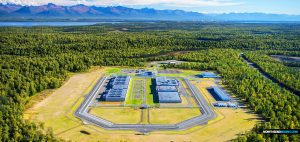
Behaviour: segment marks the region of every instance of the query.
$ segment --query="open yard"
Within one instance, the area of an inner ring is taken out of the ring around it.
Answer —
[[[96,107],[90,109],[90,113],[94,115],[110,121],[115,123],[126,124],[134,124],[139,123],[140,119],[141,111],[140,109],[127,108],[121,107]]]
[[[101,68],[95,69],[95,68],[89,72],[85,73],[74,74],[65,82],[63,86],[50,92],[50,94],[44,99],[34,105],[25,112],[25,117],[33,121],[39,121],[44,123],[46,128],[48,127],[52,127],[55,136],[66,140],[81,141],[119,142],[121,141],[132,142],[141,142],[139,141],[148,142],[164,142],[168,141],[179,142],[188,141],[195,142],[208,141],[212,142],[219,141],[227,141],[234,138],[239,134],[251,129],[257,121],[257,116],[245,109],[216,109],[217,113],[220,117],[209,122],[209,125],[199,126],[183,131],[161,131],[153,132],[147,135],[136,135],[138,132],[128,131],[116,131],[103,129],[96,126],[83,124],[82,121],[74,117],[73,113],[81,103],[85,95],[90,91],[106,68]],[[188,110],[176,110],[178,109],[171,110],[153,109],[149,111],[152,113],[152,117],[157,116],[154,120],[150,118],[151,123],[158,122],[167,122],[162,118],[175,118],[170,121],[178,121],[177,117],[185,117],[181,114],[186,114]],[[173,116],[165,113],[165,111],[173,111]],[[127,111],[123,110],[118,113],[124,113]],[[106,115],[114,116],[113,113]],[[116,119],[122,117],[116,116]],[[188,112],[193,114],[194,112]]]
[[[125,105],[129,105],[130,107],[130,105],[139,106],[143,103],[143,100],[145,96],[146,91],[145,86],[146,81],[144,79],[140,78],[131,78],[130,85],[129,83],[128,93],[126,97],[125,104]]]
[[[185,120],[201,115],[201,113],[199,109],[197,108],[156,108],[154,109],[150,109],[150,123],[153,124],[173,124],[178,123]]]

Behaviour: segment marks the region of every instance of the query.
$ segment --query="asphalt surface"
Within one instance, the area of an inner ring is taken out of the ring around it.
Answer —
[[[116,124],[109,121],[96,116],[92,115],[88,113],[88,109],[91,104],[95,98],[99,93],[100,88],[102,87],[107,77],[102,77],[97,83],[89,94],[87,94],[83,102],[74,113],[75,116],[81,119],[86,123],[95,125],[106,129],[119,130],[133,130],[138,131],[143,133],[147,133],[152,131],[163,130],[182,130],[190,128],[199,125],[207,124],[208,121],[216,117],[216,115],[209,105],[200,93],[198,89],[190,83],[188,79],[184,79],[184,80],[193,94],[201,112],[202,112],[202,115],[186,120],[176,124]]]
[[[300,96],[300,91],[295,89],[291,87],[290,86],[278,81],[277,79],[273,77],[269,74],[266,72],[260,67],[256,64],[251,61],[242,53],[240,55],[247,64],[251,67],[256,70],[265,78],[270,80],[274,83],[279,85],[280,87],[285,89],[295,94],[296,95]]]

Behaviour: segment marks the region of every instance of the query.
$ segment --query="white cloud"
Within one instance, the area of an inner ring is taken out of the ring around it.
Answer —
[[[237,5],[241,4],[232,0],[0,0],[1,3],[12,3],[24,5],[44,5],[42,4],[52,3],[60,5],[68,5],[83,4],[88,5],[109,6],[114,6],[118,5],[125,6],[143,6],[158,5],[170,7],[192,7],[211,6],[209,7],[218,6],[230,6]]]

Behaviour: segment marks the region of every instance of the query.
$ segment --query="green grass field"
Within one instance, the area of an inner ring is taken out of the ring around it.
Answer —
[[[94,107],[96,108],[91,108],[90,113],[94,115],[110,121],[115,123],[124,124],[134,124],[139,123],[140,119],[141,112],[140,109],[127,108],[123,107],[117,107],[119,108],[113,107],[114,108],[110,107],[111,108],[107,107],[103,108],[104,107]]]
[[[131,78],[131,80],[129,86],[127,95],[125,101],[125,105],[130,105],[128,106],[133,105],[138,106],[142,104],[143,102],[142,96],[143,98],[144,96],[144,94],[137,94],[136,89],[139,88],[144,87],[139,85],[142,85],[137,83],[139,82],[137,81],[143,81],[143,79],[141,78]],[[142,97],[140,98],[135,98],[136,95],[140,95]]]
[[[153,124],[173,124],[178,123],[185,120],[201,115],[201,113],[198,108],[161,108],[156,108],[154,109],[150,109],[150,123]]]
[[[156,106],[159,104],[154,103],[153,99],[153,95],[151,91],[151,84],[152,86],[151,78],[150,78],[132,77],[130,82],[128,91],[125,102],[125,105],[129,106],[133,105],[136,106],[140,106],[143,102],[143,97],[147,96],[146,97],[146,104],[149,106]],[[145,94],[137,94],[137,89],[142,89],[140,88],[145,88]],[[136,95],[138,95],[142,98],[135,98]],[[138,84],[142,82],[145,83],[145,86],[141,84]]]

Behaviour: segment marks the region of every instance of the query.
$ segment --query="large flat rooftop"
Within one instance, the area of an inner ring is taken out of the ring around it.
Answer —
[[[113,101],[111,102],[118,101],[125,101],[126,96],[128,88],[129,83],[130,81],[130,77],[128,76],[115,76],[117,77],[113,77],[110,83],[112,86],[110,90],[109,89],[105,97],[106,99],[106,101]]]
[[[181,99],[178,92],[158,92],[159,102],[162,103],[181,103]]]
[[[216,95],[218,95],[219,98],[223,101],[227,101],[231,100],[231,99],[225,91],[226,90],[224,90],[217,86],[212,87],[213,90]]]
[[[109,90],[106,96],[106,101],[124,101],[126,97],[127,89],[112,89],[110,90]]]

